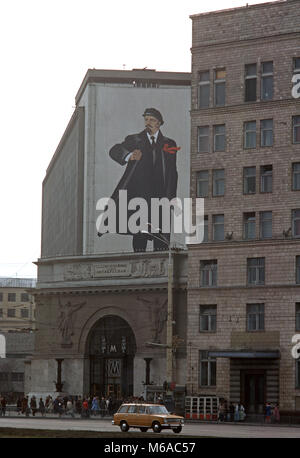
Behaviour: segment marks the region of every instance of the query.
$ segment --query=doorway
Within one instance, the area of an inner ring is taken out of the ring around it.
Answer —
[[[263,414],[266,401],[266,376],[265,371],[256,372],[254,371],[245,371],[242,375],[243,380],[241,386],[241,399],[244,405],[247,414]]]
[[[133,394],[133,379],[134,381],[133,366],[134,357],[136,350],[135,338],[131,328],[126,321],[119,317],[110,315],[99,320],[92,329],[89,336],[90,383],[90,394],[93,396],[110,397],[118,400]]]

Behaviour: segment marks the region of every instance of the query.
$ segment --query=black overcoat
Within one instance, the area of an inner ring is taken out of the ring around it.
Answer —
[[[119,232],[118,227],[118,203],[120,190],[126,190],[128,202],[132,199],[138,197],[147,200],[149,211],[151,208],[151,198],[161,198],[165,197],[171,200],[176,197],[178,176],[176,164],[176,145],[175,141],[162,135],[160,131],[158,135],[155,149],[157,154],[161,154],[161,167],[160,171],[161,175],[159,182],[161,184],[160,189],[158,189],[156,177],[154,176],[153,153],[153,148],[147,135],[147,131],[145,130],[139,133],[127,136],[123,142],[115,145],[110,149],[109,153],[110,157],[121,165],[126,167],[124,173],[114,191],[111,197],[116,202],[117,222],[117,232]],[[137,149],[141,150],[142,156],[139,161],[132,160],[126,161],[127,155]],[[149,212],[148,221],[151,222],[151,216]],[[128,217],[134,212],[128,211]],[[131,234],[128,230],[127,234]]]

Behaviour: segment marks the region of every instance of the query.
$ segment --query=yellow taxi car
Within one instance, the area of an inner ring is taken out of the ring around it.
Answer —
[[[139,428],[142,432],[146,432],[150,427],[155,433],[159,433],[163,429],[171,429],[176,433],[180,433],[184,424],[184,418],[181,416],[170,414],[164,405],[158,404],[134,403],[124,403],[114,415],[112,424],[120,427],[121,431],[126,432],[128,431],[130,427],[135,428]]]

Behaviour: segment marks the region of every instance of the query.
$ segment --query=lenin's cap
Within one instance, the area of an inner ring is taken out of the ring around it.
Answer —
[[[152,116],[156,118],[161,124],[162,126],[164,123],[161,113],[156,109],[154,108],[146,108],[144,113],[143,116]]]

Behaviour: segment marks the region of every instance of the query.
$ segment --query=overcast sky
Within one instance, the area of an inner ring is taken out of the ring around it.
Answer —
[[[191,65],[192,23],[189,15],[213,10],[244,6],[247,1],[235,0],[165,0],[144,2],[135,0],[1,0],[0,12],[1,68],[0,76],[1,86],[1,105],[0,120],[1,124],[0,185],[1,218],[0,233],[0,276],[36,277],[36,266],[32,263],[40,257],[41,212],[41,191],[46,169],[74,110],[75,96],[88,68],[114,69],[151,68],[161,71],[191,71]],[[264,3],[264,0],[247,0],[248,4]]]

